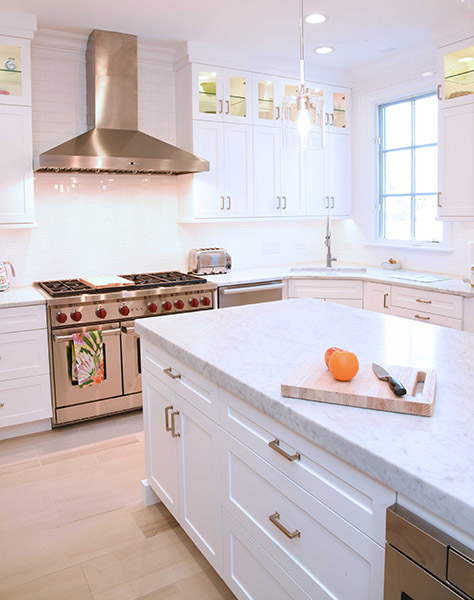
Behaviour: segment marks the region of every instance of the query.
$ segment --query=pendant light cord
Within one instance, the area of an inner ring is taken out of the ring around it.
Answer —
[[[300,20],[300,32],[299,30],[300,36],[300,81],[302,89],[305,85],[305,77],[304,54],[304,33],[303,29],[304,25],[303,16],[303,0],[300,0],[299,14]]]

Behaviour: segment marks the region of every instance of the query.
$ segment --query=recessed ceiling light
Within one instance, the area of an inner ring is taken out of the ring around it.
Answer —
[[[431,71],[428,71],[421,73],[421,76],[424,77],[429,77],[434,75],[435,73]]]
[[[310,24],[319,24],[325,22],[327,19],[327,17],[321,14],[315,13],[306,16],[305,21]]]
[[[465,63],[470,62],[474,60],[474,57],[464,57],[459,59],[458,58],[458,62]]]
[[[324,47],[319,47],[314,49],[313,52],[317,53],[318,54],[328,54],[333,52],[334,50],[334,48],[330,47],[326,47],[322,46]]]

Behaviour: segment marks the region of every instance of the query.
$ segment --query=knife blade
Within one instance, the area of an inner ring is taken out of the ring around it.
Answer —
[[[401,396],[406,395],[407,391],[403,385],[397,380],[393,377],[382,367],[376,363],[372,363],[372,369],[375,374],[380,380],[388,382],[391,389],[396,396]]]

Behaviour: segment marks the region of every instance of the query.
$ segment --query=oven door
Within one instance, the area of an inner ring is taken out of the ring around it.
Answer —
[[[57,330],[52,332],[52,356],[54,377],[55,407],[65,407],[122,395],[121,354],[121,331],[119,323],[103,324],[84,327],[79,327]],[[98,384],[79,388],[78,383],[72,380],[72,344],[73,334],[94,331],[102,331],[104,358],[104,381]]]
[[[134,321],[122,323],[122,360],[123,386],[125,395],[141,392],[141,369],[140,346],[140,338],[135,332]]]
[[[218,304],[219,308],[223,308],[265,302],[279,301],[283,299],[283,291],[285,287],[283,280],[272,280],[274,281],[255,282],[250,284],[246,284],[229,286],[223,286],[218,288]]]
[[[386,543],[385,558],[385,577],[384,600],[462,600],[466,597],[458,594],[390,545]]]

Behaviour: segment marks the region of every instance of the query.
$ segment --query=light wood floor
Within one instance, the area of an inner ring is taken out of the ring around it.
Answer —
[[[162,504],[146,508],[142,503],[140,482],[145,476],[142,413],[130,413],[33,435],[0,442],[0,600],[229,600],[235,598]]]

